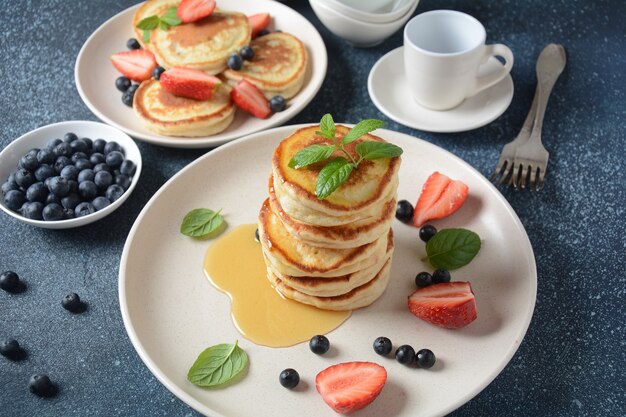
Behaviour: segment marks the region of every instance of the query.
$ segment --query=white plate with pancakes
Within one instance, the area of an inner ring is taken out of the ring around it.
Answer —
[[[315,375],[326,367],[340,362],[371,361],[386,367],[388,379],[383,391],[373,403],[359,412],[359,416],[440,416],[449,413],[474,397],[492,381],[508,363],[521,343],[532,317],[536,298],[537,276],[534,255],[527,235],[517,215],[495,187],[477,171],[456,156],[430,143],[405,134],[383,129],[372,133],[404,149],[399,176],[398,198],[416,201],[426,177],[437,170],[469,185],[469,197],[461,209],[447,218],[432,222],[437,228],[464,227],[481,235],[482,249],[469,265],[451,272],[454,281],[470,281],[476,297],[478,318],[467,327],[457,330],[439,328],[417,319],[408,311],[406,299],[415,289],[414,278],[417,272],[434,269],[420,260],[425,254],[424,243],[418,238],[418,229],[395,220],[392,224],[395,240],[390,282],[384,294],[370,306],[357,310],[338,328],[327,334],[332,347],[328,355],[313,355],[306,342],[285,348],[271,348],[253,344],[240,334],[230,318],[230,299],[210,284],[203,272],[203,260],[211,241],[191,239],[179,233],[181,221],[188,211],[201,207],[221,209],[230,229],[238,225],[256,223],[260,207],[267,196],[272,154],[278,143],[303,125],[281,127],[253,134],[212,151],[187,166],[167,182],[145,206],[129,233],[120,262],[119,292],[122,315],[129,336],[140,357],[155,376],[182,401],[203,414],[214,416],[303,415],[336,416],[315,390]],[[187,381],[187,372],[199,353],[211,345],[236,341],[248,354],[250,362],[247,374],[237,383],[218,390],[201,389]],[[429,370],[406,367],[391,358],[377,355],[371,347],[378,336],[388,336],[396,347],[410,343],[415,349],[430,348],[437,357],[437,364]],[[294,368],[300,373],[300,385],[294,390],[287,390],[278,383],[278,375],[284,368]]]
[[[299,112],[312,100],[319,90],[325,77],[327,68],[327,54],[324,42],[319,33],[309,21],[297,12],[279,2],[268,0],[223,0],[219,2],[220,9],[237,11],[249,15],[260,13],[270,13],[272,20],[269,29],[282,31],[295,35],[304,45],[308,54],[308,62],[303,87],[296,96],[287,101],[287,107],[284,111],[276,113],[265,119],[258,119],[238,108],[234,120],[226,130],[210,136],[191,138],[167,136],[149,131],[131,108],[121,102],[122,93],[115,88],[115,79],[121,75],[113,66],[109,58],[112,54],[126,50],[126,43],[129,38],[136,37],[132,26],[133,16],[141,4],[129,8],[119,13],[100,26],[86,41],[78,55],[75,66],[75,81],[80,96],[89,109],[101,120],[122,130],[134,138],[157,145],[181,148],[201,148],[214,147],[243,136],[285,123]]]

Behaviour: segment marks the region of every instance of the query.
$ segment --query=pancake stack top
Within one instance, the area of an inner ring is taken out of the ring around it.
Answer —
[[[325,199],[318,199],[315,193],[316,181],[323,164],[315,164],[303,169],[291,169],[288,164],[297,152],[310,145],[331,145],[331,141],[316,133],[320,126],[312,126],[298,130],[279,144],[274,153],[269,184],[269,198],[265,200],[259,214],[259,234],[267,269],[267,276],[278,291],[288,298],[328,310],[350,310],[370,305],[383,293],[389,280],[391,260],[394,245],[391,224],[395,214],[400,157],[363,160],[343,184]],[[367,134],[345,146],[346,151],[358,159],[355,149],[360,142],[367,141],[385,142],[381,138]],[[349,130],[345,126],[336,126],[336,138],[341,139]],[[340,155],[339,151],[330,158]]]

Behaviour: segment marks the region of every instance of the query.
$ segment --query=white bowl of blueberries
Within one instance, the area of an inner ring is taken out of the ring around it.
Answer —
[[[119,129],[101,123],[88,121],[67,121],[40,127],[11,142],[0,154],[0,178],[2,194],[0,208],[9,215],[28,224],[44,228],[57,229],[79,227],[103,218],[121,206],[136,186],[142,169],[142,161],[140,151],[133,139]]]

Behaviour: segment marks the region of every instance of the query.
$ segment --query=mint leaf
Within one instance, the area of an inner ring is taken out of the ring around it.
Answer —
[[[399,147],[390,143],[373,141],[365,141],[357,144],[356,149],[357,154],[364,160],[371,160],[389,157],[390,158],[400,156],[404,151]]]
[[[156,28],[159,24],[160,20],[158,16],[154,15],[145,18],[139,21],[136,26],[138,29],[147,30],[152,30]]]
[[[312,145],[300,150],[289,162],[289,167],[296,169],[299,169],[324,160],[330,157],[337,148],[333,145]]]
[[[172,26],[176,26],[181,24],[182,22],[178,16],[177,15],[177,7],[170,7],[166,12],[161,18],[161,21],[165,22],[167,25]]]
[[[427,258],[433,267],[451,270],[457,269],[467,264],[474,258],[481,248],[481,241],[479,236],[475,232],[465,229],[457,228],[439,230],[426,244],[426,248]]]
[[[342,157],[336,157],[329,162],[319,173],[316,184],[316,194],[318,199],[324,199],[327,197],[346,181],[354,168],[354,167],[349,161]]]
[[[210,347],[204,350],[198,357],[189,370],[187,377],[189,381],[198,386],[203,387],[216,387],[224,384],[230,381],[244,370],[248,363],[248,357],[244,350],[235,342],[234,344],[221,344]]]
[[[167,31],[169,29],[169,25],[165,22],[166,21],[160,20],[159,25],[160,29],[164,31]]]
[[[215,233],[224,223],[224,218],[220,215],[221,209],[216,212],[206,208],[198,208],[190,211],[184,218],[179,231],[186,236],[203,238],[201,237],[208,237]]]
[[[380,120],[376,119],[368,119],[359,122],[343,137],[342,142],[344,145],[352,142],[362,136],[372,131],[384,126],[384,122]]]
[[[149,43],[150,41],[151,35],[151,31],[149,30],[144,30],[143,33],[143,39],[145,43]]]
[[[321,131],[316,131],[315,133],[330,139],[334,140],[335,134],[335,124],[333,119],[331,115],[327,112],[322,118],[320,122],[320,127]]]

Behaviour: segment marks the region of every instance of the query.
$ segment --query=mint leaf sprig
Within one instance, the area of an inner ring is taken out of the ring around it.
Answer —
[[[428,260],[433,267],[454,270],[466,265],[474,259],[481,247],[481,240],[478,234],[470,230],[461,228],[440,229],[426,244],[426,257],[422,261]]]
[[[293,156],[289,163],[289,168],[300,169],[319,162],[325,161],[339,149],[346,157],[338,156],[331,159],[320,171],[316,183],[316,196],[321,200],[326,198],[344,183],[363,160],[373,160],[383,158],[399,157],[403,152],[400,147],[386,142],[370,141],[364,141],[357,144],[355,149],[359,159],[355,159],[345,148],[346,145],[375,130],[384,126],[384,122],[376,119],[367,119],[358,123],[339,141],[335,136],[335,124],[331,115],[327,113],[322,118],[320,122],[320,130],[315,133],[331,141],[332,145],[325,145],[315,144],[302,149]]]
[[[143,30],[143,38],[144,42],[149,43],[151,36],[151,32],[158,27],[163,31],[167,31],[170,27],[179,25],[183,22],[177,17],[177,7],[171,7],[161,17],[154,15],[145,18],[139,21],[136,26],[139,29]]]

